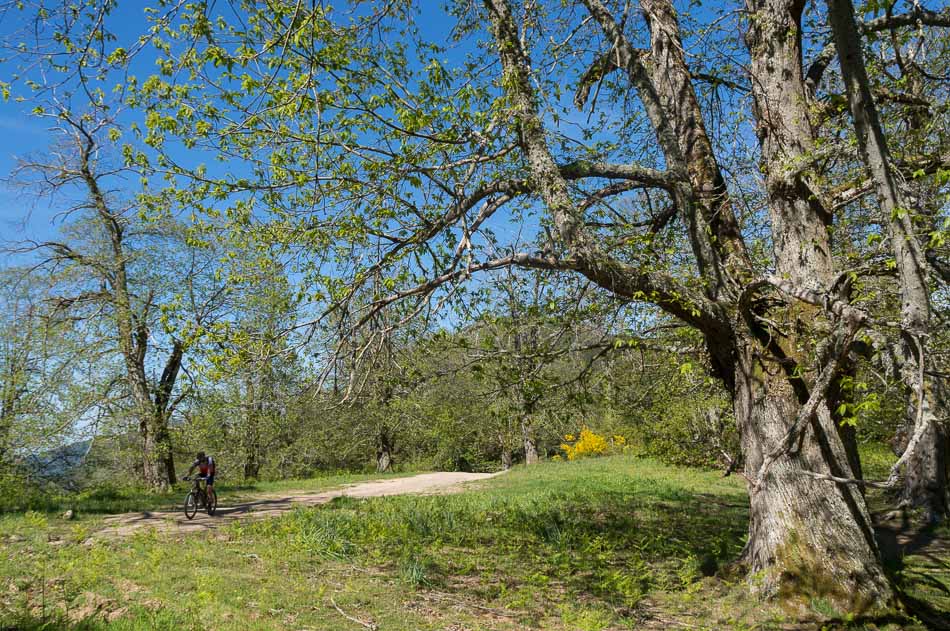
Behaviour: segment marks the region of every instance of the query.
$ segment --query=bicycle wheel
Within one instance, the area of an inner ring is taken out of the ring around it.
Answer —
[[[206,492],[206,507],[208,515],[213,515],[216,509],[217,503],[217,499],[215,491],[212,489]]]
[[[188,493],[185,500],[184,507],[185,516],[189,520],[193,519],[197,512],[198,508],[198,502],[194,492],[193,491]]]

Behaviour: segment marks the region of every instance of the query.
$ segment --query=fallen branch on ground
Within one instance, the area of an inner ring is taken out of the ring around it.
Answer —
[[[331,595],[330,601],[333,606],[340,615],[350,621],[358,624],[372,631],[378,631],[379,627],[374,623],[366,622],[346,614],[335,602],[335,601]]]

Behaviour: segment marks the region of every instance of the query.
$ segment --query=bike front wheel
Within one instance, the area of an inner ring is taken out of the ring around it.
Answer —
[[[198,500],[194,492],[189,492],[185,499],[184,510],[185,515],[188,520],[193,519],[197,512],[198,508]]]
[[[215,491],[213,489],[206,492],[206,508],[208,515],[213,515],[216,509],[217,503],[217,499]]]

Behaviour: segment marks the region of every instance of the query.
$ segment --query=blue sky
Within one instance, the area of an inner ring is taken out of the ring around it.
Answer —
[[[0,152],[0,244],[27,238],[40,239],[53,237],[59,228],[51,223],[58,208],[55,202],[51,205],[49,198],[39,197],[32,191],[26,191],[8,179],[20,158],[47,152],[54,138],[48,123],[30,114],[35,104],[27,100],[18,102],[17,97],[29,97],[29,91],[22,82],[23,76],[37,78],[29,72],[21,76],[21,60],[10,59],[9,48],[25,40],[22,29],[31,15],[28,9],[23,11],[8,8],[0,18],[0,41],[6,46],[0,66],[0,81],[11,83],[11,98],[0,101],[0,136],[3,140]],[[109,22],[120,41],[131,41],[145,30],[147,20],[139,2],[123,2]]]

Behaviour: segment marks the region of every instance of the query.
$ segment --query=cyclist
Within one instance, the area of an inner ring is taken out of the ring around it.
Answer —
[[[199,451],[196,455],[196,459],[189,469],[186,479],[191,475],[193,471],[197,468],[201,477],[205,479],[206,483],[206,492],[210,495],[213,491],[214,479],[216,467],[213,457],[206,455],[203,451]]]

